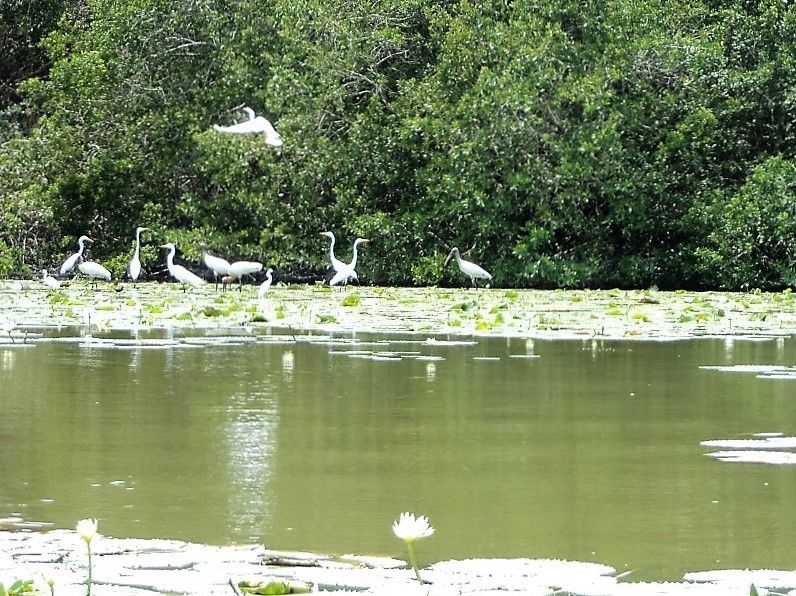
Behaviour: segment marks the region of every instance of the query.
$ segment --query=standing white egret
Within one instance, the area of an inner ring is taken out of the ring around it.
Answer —
[[[238,262],[231,263],[229,269],[229,275],[239,281],[239,291],[242,291],[242,278],[247,275],[252,275],[262,270],[263,266],[262,263],[249,261],[236,261]]]
[[[230,275],[230,263],[225,259],[208,254],[206,251],[203,255],[203,260],[206,266],[213,272],[216,290],[218,286],[218,275],[225,276]]]
[[[107,281],[111,281],[111,274],[105,267],[98,263],[91,261],[85,261],[78,265],[78,270],[85,275],[91,278],[94,283],[99,279]]]
[[[148,228],[140,226],[136,228],[136,242],[134,254],[128,266],[128,275],[135,284],[141,273],[140,250],[140,235],[142,231],[148,230]]]
[[[470,277],[472,284],[477,287],[476,279],[482,279],[491,280],[492,278],[491,274],[478,265],[469,261],[462,259],[457,247],[453,247],[446,259],[443,267],[447,265],[451,258],[455,258],[457,264],[462,273]]]
[[[185,291],[185,285],[188,284],[195,286],[199,286],[204,284],[206,280],[204,280],[181,265],[174,265],[174,257],[177,249],[173,243],[168,243],[161,246],[161,248],[165,248],[169,250],[167,257],[167,267],[171,275],[182,284],[183,291]]]
[[[254,110],[247,107],[243,107],[249,116],[249,120],[228,126],[213,125],[213,129],[218,132],[229,134],[249,134],[253,135],[260,134],[265,134],[265,144],[277,147],[283,145],[283,140],[270,121],[261,116],[256,116]]]
[[[47,270],[43,269],[41,272],[43,281],[43,283],[53,290],[57,290],[61,287],[61,283],[56,279],[48,274]]]
[[[342,283],[343,285],[347,284],[349,280],[358,279],[355,269],[358,257],[358,252],[357,248],[360,243],[368,243],[370,239],[358,238],[354,241],[353,248],[353,254],[352,261],[348,264],[344,264],[344,267],[340,269],[330,281],[328,285],[333,286]]]
[[[93,239],[83,234],[78,240],[79,248],[78,252],[67,258],[60,268],[60,275],[65,275],[69,273],[79,264],[83,261],[83,253],[85,249],[85,243],[93,243]]]
[[[328,237],[330,240],[329,253],[332,267],[336,273],[346,266],[347,264],[337,259],[334,254],[334,248],[336,239],[332,231],[325,231],[320,233],[320,235]]]
[[[264,282],[260,286],[258,292],[258,298],[262,299],[265,297],[272,283],[272,277],[273,269],[269,268],[266,272],[266,278]]]

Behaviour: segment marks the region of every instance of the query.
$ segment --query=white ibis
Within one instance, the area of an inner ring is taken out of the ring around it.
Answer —
[[[203,260],[206,266],[213,272],[216,290],[218,286],[218,275],[225,276],[230,275],[230,263],[225,259],[208,254],[206,251],[203,256]]]
[[[273,269],[269,268],[266,272],[266,278],[264,282],[260,286],[258,292],[258,298],[262,299],[265,297],[269,289],[272,284],[272,277]]]
[[[182,284],[184,292],[186,284],[194,286],[200,286],[205,284],[205,280],[201,278],[184,267],[183,266],[174,264],[174,257],[177,249],[173,243],[168,243],[161,246],[161,248],[165,248],[169,250],[167,257],[167,267],[170,273],[176,280]]]
[[[357,248],[359,244],[368,243],[370,239],[358,238],[354,241],[353,248],[353,254],[352,261],[348,264],[344,264],[344,267],[340,269],[330,281],[328,285],[333,286],[342,283],[343,285],[347,284],[349,280],[358,279],[355,269],[357,263],[358,253]]]
[[[49,275],[46,269],[44,269],[41,271],[43,282],[47,287],[53,290],[57,290],[61,287],[61,283],[55,278]]]
[[[455,258],[457,264],[462,273],[470,277],[472,284],[477,287],[476,279],[482,279],[491,280],[492,278],[491,274],[478,265],[469,261],[462,259],[457,247],[453,247],[445,261],[443,267],[447,265],[451,258]]]
[[[147,227],[136,227],[136,242],[134,254],[128,266],[128,274],[132,281],[136,283],[141,273],[140,250],[140,233],[149,229]]]
[[[75,267],[83,261],[83,253],[85,249],[85,243],[93,243],[93,239],[83,234],[78,240],[79,248],[78,252],[73,254],[65,260],[60,269],[60,275],[66,275],[72,271]]]
[[[265,134],[265,143],[272,146],[278,147],[283,144],[283,140],[270,121],[261,116],[256,116],[254,111],[250,108],[244,107],[249,117],[249,120],[228,126],[213,125],[214,130],[221,133],[232,134],[254,135],[261,134]]]

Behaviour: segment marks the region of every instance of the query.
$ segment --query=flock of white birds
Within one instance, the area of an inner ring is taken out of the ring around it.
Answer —
[[[205,252],[203,256],[204,263],[213,276],[217,289],[220,276],[223,287],[237,281],[241,291],[244,277],[253,277],[263,269],[262,263],[254,261],[241,261],[231,262]],[[277,147],[282,146],[283,140],[270,121],[261,116],[257,116],[251,108],[243,107],[249,119],[229,126],[214,125],[213,129],[219,133],[245,135],[264,135],[266,145]],[[84,234],[78,240],[79,250],[67,258],[59,269],[60,276],[67,276],[76,270],[95,281],[100,280],[111,281],[111,272],[99,263],[84,260],[83,256],[86,246],[95,242]],[[335,236],[330,230],[320,233],[330,239],[329,254],[334,273],[329,282],[330,287],[360,280],[356,271],[359,245],[370,242],[365,238],[355,238],[351,263],[346,263],[337,259],[334,254]],[[166,266],[171,276],[182,284],[184,291],[187,285],[198,286],[206,283],[203,278],[183,266],[174,263],[176,248],[173,243],[166,243],[160,247],[167,249]],[[471,283],[477,287],[477,279],[491,280],[492,276],[480,266],[461,258],[458,248],[453,247],[445,261],[445,266],[454,257],[460,270],[471,279]],[[140,256],[141,233],[149,228],[138,226],[135,232],[135,248],[127,270],[129,279],[134,283],[138,281],[142,271]],[[258,296],[264,299],[273,281],[273,268],[267,268],[265,279],[259,287]],[[41,272],[43,281],[50,289],[58,289],[62,283],[45,270]]]

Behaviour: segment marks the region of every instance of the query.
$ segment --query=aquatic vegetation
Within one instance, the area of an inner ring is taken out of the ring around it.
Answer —
[[[76,530],[80,538],[86,542],[88,557],[88,572],[86,584],[87,586],[87,596],[91,596],[92,582],[92,554],[91,543],[97,533],[97,520],[92,518],[87,518],[79,521],[76,526]]]
[[[349,306],[347,307],[355,306],[359,306],[361,302],[361,298],[360,294],[356,293],[351,293],[344,298],[341,303],[344,306]]]
[[[410,562],[417,578],[418,582],[422,584],[422,581],[417,564],[414,551],[414,543],[423,538],[428,537],[434,534],[435,529],[429,525],[429,519],[425,516],[416,517],[413,513],[405,512],[399,515],[399,519],[394,522],[392,528],[395,535],[406,543],[408,550]]]
[[[34,583],[32,579],[23,580],[21,579],[17,579],[6,589],[1,581],[0,584],[0,596],[17,596],[21,594],[30,593],[34,592]]]

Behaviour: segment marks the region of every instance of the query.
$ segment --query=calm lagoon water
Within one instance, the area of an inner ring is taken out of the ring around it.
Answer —
[[[330,338],[303,336],[296,342],[220,342],[216,345],[112,349],[73,342],[40,342],[31,347],[0,345],[0,517],[12,515],[71,528],[80,517],[98,516],[102,533],[120,537],[163,537],[218,544],[261,542],[270,548],[404,556],[403,546],[392,534],[390,525],[402,510],[427,514],[438,532],[418,547],[421,565],[454,557],[554,557],[607,563],[637,579],[679,579],[685,571],[737,567],[792,568],[796,542],[796,466],[726,463],[708,456],[702,440],[744,438],[763,431],[793,435],[796,422],[796,380],[758,378],[755,374],[700,369],[700,365],[796,364],[796,340],[738,341],[711,339],[670,342],[570,341],[478,338],[466,343],[424,342],[425,338],[350,335]]]

